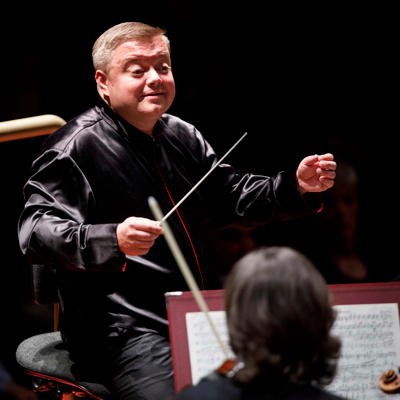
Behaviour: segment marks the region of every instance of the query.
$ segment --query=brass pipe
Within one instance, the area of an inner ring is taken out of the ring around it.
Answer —
[[[0,142],[16,140],[51,134],[53,132],[65,124],[67,122],[60,117],[50,114],[36,116],[0,122]]]

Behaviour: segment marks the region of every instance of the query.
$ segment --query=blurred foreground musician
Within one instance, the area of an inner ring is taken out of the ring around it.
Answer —
[[[330,301],[329,293],[324,279],[307,258],[298,252],[288,247],[270,247],[257,249],[249,253],[238,261],[228,276],[224,296],[230,342],[232,348],[237,357],[234,363],[226,363],[215,372],[201,380],[198,385],[185,389],[177,396],[178,400],[301,400],[340,400],[341,398],[323,389],[323,385],[331,382],[335,374],[341,346],[339,339],[330,334],[335,318],[335,313]]]

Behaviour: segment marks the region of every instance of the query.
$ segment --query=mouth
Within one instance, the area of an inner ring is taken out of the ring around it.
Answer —
[[[145,93],[144,92],[143,97],[158,97],[163,95],[165,93],[161,92],[153,92],[149,93]]]

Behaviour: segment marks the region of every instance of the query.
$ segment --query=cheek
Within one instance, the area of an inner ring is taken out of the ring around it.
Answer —
[[[173,79],[168,79],[168,80],[164,82],[164,86],[168,88],[168,91],[171,96],[174,96],[175,94],[175,84]]]
[[[114,82],[114,90],[120,92],[121,94],[123,93],[127,94],[128,93],[132,94],[141,92],[143,88],[143,83],[140,81],[127,78],[121,78]]]
[[[173,88],[174,91],[175,89],[175,84],[174,79],[171,75],[171,78],[168,79],[167,82],[168,85]]]
[[[142,99],[141,95],[142,91],[137,85],[130,84],[126,83],[128,84],[122,84],[118,86],[115,91],[115,98],[118,98],[120,103],[127,103],[132,105],[136,103],[141,103]]]

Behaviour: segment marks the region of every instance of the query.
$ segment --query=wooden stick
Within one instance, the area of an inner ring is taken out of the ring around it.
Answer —
[[[229,354],[209,314],[209,310],[207,305],[183,255],[165,219],[163,221],[163,215],[158,203],[154,197],[149,197],[148,202],[150,208],[156,220],[160,221],[161,225],[164,230],[164,235],[168,245],[183,275],[188,286],[192,292],[195,299],[200,309],[204,314],[215,337],[220,346],[225,358],[229,358]]]

